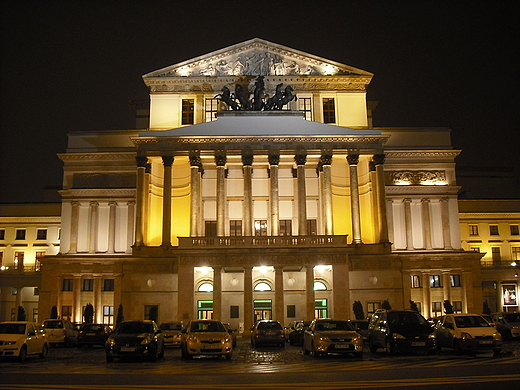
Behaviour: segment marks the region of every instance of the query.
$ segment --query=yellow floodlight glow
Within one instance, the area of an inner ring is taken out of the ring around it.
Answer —
[[[211,272],[213,271],[212,267],[202,266],[204,267],[194,267],[194,271],[197,272],[199,272],[205,275],[207,275]]]
[[[336,74],[336,67],[335,67],[332,65],[328,64],[324,64],[323,67],[323,74],[326,75],[332,75]]]
[[[274,271],[274,267],[272,266],[260,266],[258,267],[253,267],[253,270],[259,271],[260,273],[264,274],[268,272],[272,272]]]
[[[332,270],[332,266],[330,265],[316,265],[314,269],[319,273],[330,272]]]

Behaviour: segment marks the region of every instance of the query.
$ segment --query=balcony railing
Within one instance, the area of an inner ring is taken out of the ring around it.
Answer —
[[[41,267],[29,266],[18,267],[12,266],[6,266],[4,267],[0,267],[0,272],[7,273],[32,273],[39,272],[41,271]]]
[[[481,259],[481,266],[487,268],[506,268],[515,267],[513,264],[515,262],[517,267],[520,267],[520,260],[503,260]]]
[[[229,248],[266,247],[307,247],[330,246],[347,246],[347,235],[317,235],[313,236],[262,236],[232,237],[228,236],[224,237],[179,237],[179,248],[192,248],[196,247],[213,248],[220,248],[224,247]]]

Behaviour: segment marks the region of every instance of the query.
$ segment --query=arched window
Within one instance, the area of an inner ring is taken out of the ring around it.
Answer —
[[[325,283],[321,281],[317,280],[314,283],[314,291],[326,291],[327,289],[327,287]]]
[[[204,282],[200,284],[198,288],[198,292],[213,292],[213,284],[209,282]]]
[[[270,285],[266,282],[261,282],[257,283],[254,289],[254,291],[272,291],[272,289]]]

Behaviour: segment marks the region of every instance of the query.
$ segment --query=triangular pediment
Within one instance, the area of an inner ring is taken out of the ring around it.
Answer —
[[[171,77],[193,77],[210,76],[214,77],[229,76],[288,76],[292,75],[303,76],[354,75],[371,77],[372,73],[284,46],[260,39],[255,38],[250,40],[210,53],[146,74],[142,78]]]

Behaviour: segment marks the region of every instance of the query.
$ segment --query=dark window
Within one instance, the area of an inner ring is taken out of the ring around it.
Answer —
[[[94,279],[83,279],[83,291],[93,291],[94,289]]]
[[[182,125],[190,125],[194,124],[194,99],[182,99]]]
[[[492,260],[494,264],[498,264],[501,262],[501,258],[500,247],[492,247]]]
[[[103,290],[106,291],[114,291],[114,279],[104,279],[103,284]]]
[[[421,288],[421,276],[419,275],[411,275],[411,287],[414,288]]]
[[[16,229],[16,234],[15,239],[18,240],[25,240],[26,234],[26,230],[24,229]]]
[[[279,235],[282,236],[291,236],[292,234],[292,220],[280,220],[279,223]]]
[[[38,296],[40,295],[40,291],[38,287],[34,287],[33,295]]]
[[[376,310],[381,309],[381,302],[367,302],[367,312],[370,313],[374,313]]]
[[[39,240],[46,240],[47,238],[47,229],[38,229],[37,231],[37,235],[36,239]]]
[[[461,287],[461,278],[459,274],[453,274],[455,275],[450,275],[451,288],[452,287]]]
[[[317,220],[315,219],[311,219],[307,220],[307,235],[317,235]]]
[[[520,247],[512,247],[512,260],[516,261],[520,260]],[[1,254],[0,256],[0,261],[1,259]],[[1,265],[1,260],[0,263]]]
[[[242,220],[230,220],[230,236],[242,236]]]
[[[520,235],[519,229],[519,225],[510,225],[510,235]]]
[[[478,236],[479,234],[478,225],[469,225],[469,235],[472,236]]]
[[[490,235],[499,235],[499,232],[498,225],[490,225],[489,227],[490,231]]]
[[[453,309],[454,313],[462,313],[462,301],[454,301],[453,304]]]
[[[219,109],[219,103],[218,99],[211,98],[209,99],[205,99],[205,121],[208,122],[216,120],[216,113]]]
[[[0,240],[5,240],[5,229],[0,229]]]
[[[217,226],[216,221],[205,221],[205,236],[208,237],[216,237],[217,235]]]
[[[441,282],[441,276],[439,275],[430,275],[430,287],[433,288],[438,288],[442,287]]]
[[[432,316],[435,317],[442,315],[442,302],[432,302]]]
[[[267,236],[267,220],[255,220],[254,224],[255,232],[255,236]]]
[[[336,122],[335,115],[335,107],[334,98],[324,98],[323,101],[323,115],[324,123],[334,123]]]
[[[239,318],[239,306],[230,306],[230,318]]]
[[[158,305],[146,305],[144,306],[145,316],[145,320],[152,320],[157,321],[158,319]]]
[[[63,279],[63,291],[73,291],[73,279]]]
[[[62,306],[62,313],[61,318],[70,321],[72,317],[72,306]]]
[[[312,104],[311,98],[300,98],[299,101],[299,108],[304,114],[304,118],[307,120],[312,120],[312,108],[311,104]]]
[[[294,305],[287,305],[287,317],[290,318],[295,318],[296,316],[296,306]]]

